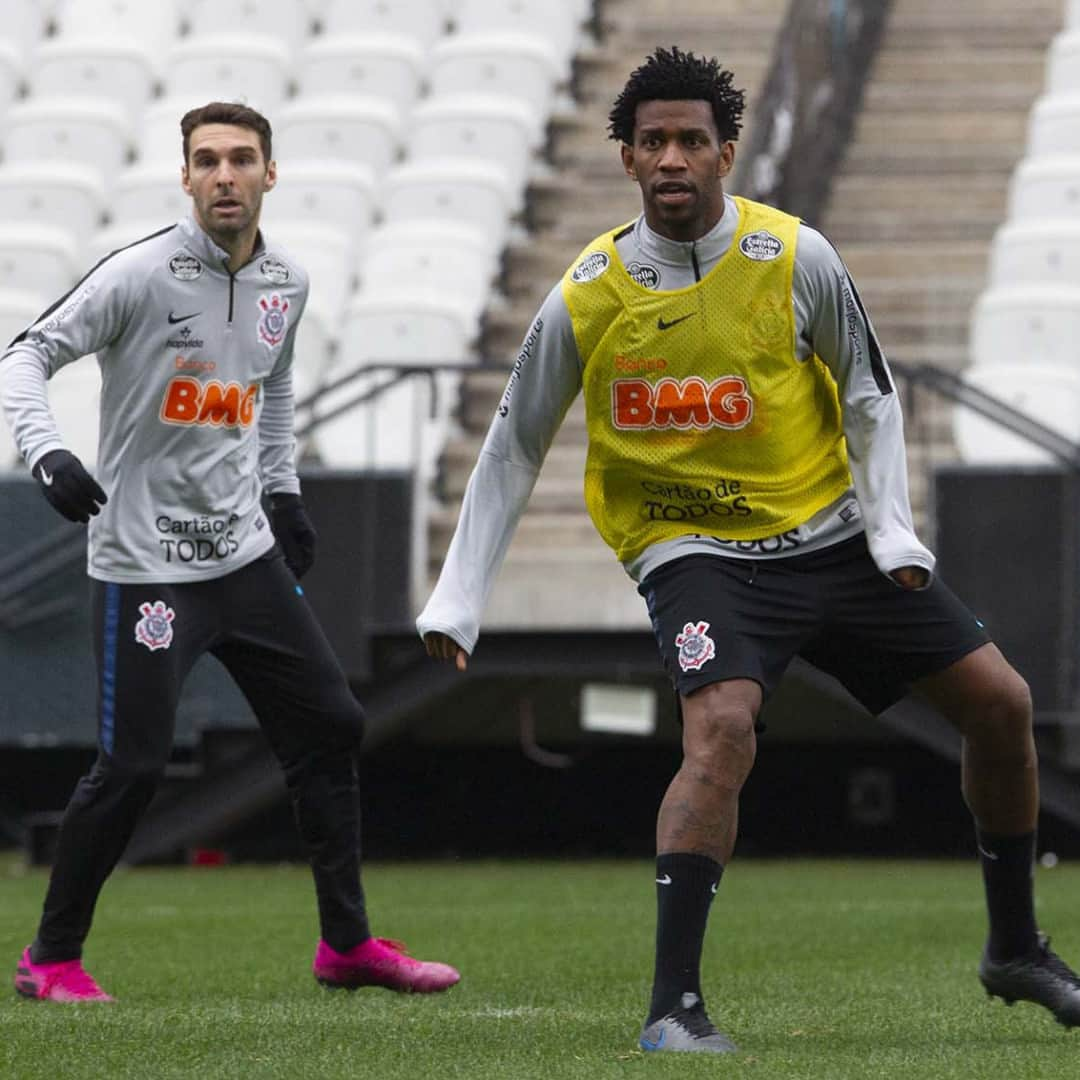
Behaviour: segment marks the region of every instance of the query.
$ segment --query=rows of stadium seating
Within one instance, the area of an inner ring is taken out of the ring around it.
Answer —
[[[263,206],[267,234],[295,254],[312,276],[312,295],[301,331],[296,373],[300,399],[362,363],[455,363],[468,359],[497,278],[499,259],[532,171],[539,167],[547,119],[567,80],[590,0],[155,0],[5,0],[0,45],[0,333],[6,342],[102,255],[185,214],[189,202],[179,186],[179,117],[189,108],[215,98],[246,101],[266,112],[274,127],[280,181]],[[409,420],[428,414],[428,384],[411,379],[385,394],[360,424],[356,410],[322,426],[309,449],[329,464],[408,464],[421,444],[429,467],[448,411],[417,433]],[[55,412],[78,452],[93,459],[97,434],[86,426],[86,396],[94,392],[96,371],[85,363],[59,373],[50,389]],[[442,406],[452,398],[455,380],[449,376],[439,385]],[[327,394],[323,408],[337,407],[341,399]]]
[[[978,297],[972,316],[966,380],[1076,442],[1080,442],[1080,367],[1076,348],[1080,337],[1080,0],[1067,0],[1065,28],[1055,36],[1048,54],[1044,91],[1031,109],[1025,151],[1011,178],[1006,219],[996,231],[991,252],[987,289]],[[971,463],[1037,465],[1053,461],[1048,453],[1019,436],[1008,433],[967,409],[956,409],[953,429],[961,459]]]

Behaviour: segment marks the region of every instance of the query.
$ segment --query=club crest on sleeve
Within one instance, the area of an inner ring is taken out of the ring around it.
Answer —
[[[280,344],[287,332],[289,301],[276,294],[260,296],[258,302],[262,312],[258,325],[258,338],[269,348],[273,348]]]
[[[151,651],[169,648],[173,639],[172,623],[175,618],[175,611],[160,600],[152,603],[146,601],[140,605],[139,610],[143,617],[135,625],[135,638],[137,642],[144,645]]]
[[[712,638],[708,636],[710,622],[702,621],[697,623],[687,622],[682,631],[675,637],[675,644],[678,648],[678,662],[683,671],[696,671],[715,656],[715,644]]]

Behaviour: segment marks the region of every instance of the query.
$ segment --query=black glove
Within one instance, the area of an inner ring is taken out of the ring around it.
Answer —
[[[293,493],[278,493],[269,495],[269,512],[273,532],[283,551],[286,563],[299,580],[312,566],[315,559],[315,547],[317,535],[307,514],[301,496]]]
[[[108,501],[106,494],[75,455],[66,450],[58,449],[45,454],[34,466],[33,473],[49,503],[64,517],[71,521],[86,523],[90,517],[99,513],[100,507]]]

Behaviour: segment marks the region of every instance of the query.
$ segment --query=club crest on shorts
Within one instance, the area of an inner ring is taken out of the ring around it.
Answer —
[[[277,294],[260,296],[258,302],[263,313],[258,324],[258,338],[269,348],[274,348],[282,341],[286,333],[288,324],[287,312],[289,307],[288,301]]]
[[[715,643],[707,633],[710,627],[708,622],[703,621],[696,623],[688,622],[674,640],[679,650],[678,655],[679,664],[683,671],[696,671],[715,656]]]
[[[135,625],[135,640],[146,646],[151,652],[169,647],[173,639],[172,623],[175,617],[175,611],[159,600],[152,603],[144,602],[139,607],[142,617]]]

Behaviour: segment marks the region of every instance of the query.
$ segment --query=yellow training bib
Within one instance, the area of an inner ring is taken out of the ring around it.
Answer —
[[[815,355],[801,362],[796,357],[792,280],[799,219],[766,206],[736,197],[740,220],[731,248],[701,282],[680,290],[652,291],[631,278],[616,253],[614,229],[587,246],[563,278],[562,289],[584,365],[583,382],[589,439],[584,497],[595,526],[623,563],[656,542],[695,532],[730,539],[761,539],[800,525],[851,486],[836,385],[825,365]]]

